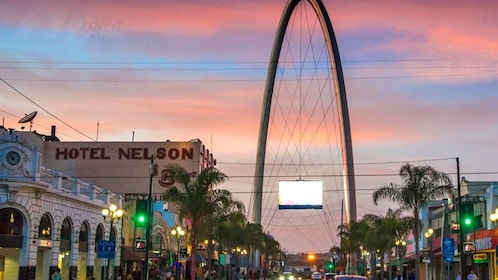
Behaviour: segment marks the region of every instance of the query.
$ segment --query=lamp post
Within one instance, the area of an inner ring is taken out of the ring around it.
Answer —
[[[118,209],[117,205],[113,204],[110,204],[109,208],[106,208],[102,209],[102,214],[105,221],[108,216],[109,218],[110,227],[109,232],[109,241],[111,237],[111,232],[113,228],[113,225],[115,221],[119,221],[123,214],[123,210],[122,209]],[[111,279],[110,266],[110,258],[107,258],[107,267],[105,275],[106,280],[107,279]]]
[[[397,247],[397,252],[399,260],[400,268],[400,273],[402,277],[403,275],[403,264],[405,252],[406,241],[402,239],[399,239],[395,241],[396,249]]]
[[[185,231],[184,230],[181,226],[177,226],[176,228],[171,230],[171,234],[177,238],[177,261],[179,264],[180,260],[180,239],[185,235]],[[179,280],[181,279],[180,274],[181,276],[181,270],[179,271],[176,271],[176,279]],[[177,266],[176,269],[178,270],[179,266]]]
[[[432,228],[428,228],[426,232],[425,231],[425,236],[429,245],[429,258],[430,262],[429,263],[431,279],[431,280],[435,279],[433,277],[433,267],[432,263],[433,261],[432,242],[432,236],[434,232]]]

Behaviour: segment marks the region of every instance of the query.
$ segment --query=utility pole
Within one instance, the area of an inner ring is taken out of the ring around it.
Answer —
[[[149,279],[149,275],[150,271],[149,266],[149,253],[151,249],[151,231],[153,215],[152,206],[152,189],[153,177],[157,175],[158,171],[157,164],[154,164],[154,156],[152,156],[150,160],[149,172],[150,178],[149,185],[149,189],[147,205],[147,217],[146,238],[145,259],[144,270],[142,276],[144,280]]]
[[[459,159],[457,156],[456,160],[457,166],[457,178],[458,200],[458,234],[459,232],[458,241],[458,249],[460,256],[460,271],[462,274],[462,280],[464,276],[463,272],[465,265],[465,261],[466,261],[464,252],[463,251],[463,228],[461,222],[462,224],[461,218],[462,220],[462,197],[461,193],[460,172]]]

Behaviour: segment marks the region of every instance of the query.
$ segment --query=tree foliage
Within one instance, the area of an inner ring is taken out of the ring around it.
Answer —
[[[419,246],[422,224],[419,218],[421,209],[429,204],[429,202],[447,196],[453,196],[453,186],[448,175],[435,169],[430,166],[415,166],[409,163],[405,163],[400,169],[399,174],[401,178],[401,184],[389,183],[378,189],[373,194],[373,200],[376,205],[380,201],[386,199],[398,204],[401,210],[406,210],[411,212],[414,224],[412,230],[415,241],[415,254],[419,257]],[[415,264],[415,280],[419,279],[419,272],[420,260],[417,256]]]

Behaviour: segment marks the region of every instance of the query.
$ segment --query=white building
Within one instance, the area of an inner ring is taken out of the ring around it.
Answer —
[[[60,268],[62,279],[84,279],[92,274],[98,279],[102,279],[103,274],[110,269],[110,274],[114,273],[114,267],[119,267],[120,251],[121,229],[121,224],[115,220],[112,229],[109,219],[105,220],[101,213],[102,209],[107,208],[112,203],[122,208],[122,197],[89,183],[73,178],[62,172],[47,168],[42,162],[41,146],[36,144],[42,136],[35,133],[19,133],[0,127],[0,280],[27,279],[47,280],[56,268]],[[108,258],[98,258],[97,250],[109,250],[106,255],[111,261],[107,263]],[[114,240],[103,245],[101,240]]]

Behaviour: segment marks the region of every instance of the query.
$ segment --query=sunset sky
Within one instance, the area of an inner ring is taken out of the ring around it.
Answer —
[[[57,136],[63,141],[187,141],[198,138],[214,153],[219,168],[231,178],[225,186],[247,204],[252,187],[262,100],[268,62],[277,26],[286,3],[282,0],[235,1],[231,0],[102,1],[18,0],[2,6],[0,13],[0,114],[4,127],[21,129],[20,118],[33,111],[38,111],[32,129],[49,135],[51,125],[57,125]],[[498,17],[498,1],[352,1],[324,0],[337,38],[344,74],[350,115],[355,166],[359,217],[366,213],[385,214],[387,205],[372,205],[371,192],[387,182],[397,182],[399,169],[404,162],[432,166],[449,174],[456,185],[456,156],[460,159],[460,172],[469,180],[498,181]],[[292,252],[318,248],[303,248],[298,244],[285,243],[285,247]]]

